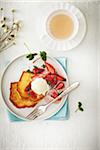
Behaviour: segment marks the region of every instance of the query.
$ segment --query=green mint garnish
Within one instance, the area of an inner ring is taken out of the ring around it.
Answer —
[[[40,51],[40,56],[44,62],[45,61],[47,60],[47,53],[44,51]]]
[[[49,81],[46,82],[50,85],[51,85],[51,82]]]
[[[45,65],[43,63],[42,67],[45,68]]]
[[[29,54],[25,57],[28,58],[30,60],[34,59],[34,57],[38,54],[36,53],[32,54],[32,53]]]
[[[31,73],[32,72],[29,68],[26,72]]]
[[[78,106],[79,108],[83,105],[82,104],[81,102],[78,102]]]
[[[82,106],[82,103],[80,102],[78,102],[78,108],[74,111],[77,112],[78,110],[83,112],[84,110]]]
[[[81,111],[85,111],[84,110],[82,107],[78,109]]]
[[[33,66],[35,68],[39,68],[37,66]]]

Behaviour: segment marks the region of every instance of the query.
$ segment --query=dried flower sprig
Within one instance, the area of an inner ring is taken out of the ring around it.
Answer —
[[[1,17],[0,22],[0,52],[10,47],[11,47],[11,46],[16,44],[15,41],[15,39],[19,30],[21,29],[21,22],[19,21],[15,21],[15,12],[16,12],[13,8],[12,11],[12,25],[10,26],[8,25],[6,20],[8,19],[3,15],[3,11],[4,11],[2,7],[0,10],[0,17],[1,15],[0,19]]]

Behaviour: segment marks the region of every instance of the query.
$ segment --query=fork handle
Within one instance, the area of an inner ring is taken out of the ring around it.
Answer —
[[[63,97],[78,87],[80,84],[79,82],[76,82],[72,84],[68,87],[66,88],[68,89],[66,89],[57,97],[51,101],[47,104],[46,103],[46,107],[48,107],[53,103],[59,99]]]

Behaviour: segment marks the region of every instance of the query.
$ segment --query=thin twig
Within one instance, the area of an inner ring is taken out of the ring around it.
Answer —
[[[31,52],[27,44],[24,42],[24,44],[28,51],[31,53]]]

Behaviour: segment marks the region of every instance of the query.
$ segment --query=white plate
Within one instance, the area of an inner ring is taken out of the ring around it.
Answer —
[[[9,64],[4,73],[2,77],[1,84],[1,90],[3,99],[7,107],[11,113],[12,113],[16,116],[22,119],[26,120],[26,118],[25,117],[36,107],[32,108],[23,108],[19,109],[14,106],[9,99],[10,89],[10,84],[11,82],[15,82],[19,81],[19,79],[23,71],[29,69],[33,68],[33,64],[31,60],[30,62],[26,57],[26,55],[22,55],[24,56],[21,56],[17,58]],[[66,100],[67,96],[63,98],[59,104],[52,104],[48,109],[46,113],[42,115],[37,119],[43,120],[48,118],[52,116],[59,111],[60,108],[62,107]],[[51,63],[56,69],[58,73],[66,78],[66,85],[68,86],[69,84],[67,75],[65,71],[58,61],[50,57],[49,56],[47,61]],[[40,59],[37,61],[36,61],[34,65],[38,65],[42,63],[42,60]]]
[[[51,50],[64,51],[69,50],[75,47],[80,44],[80,43],[83,39],[85,35],[86,31],[86,23],[83,13],[76,7],[75,6],[68,3],[52,3],[54,4],[49,4],[51,5],[47,7],[46,8],[44,4],[44,9],[42,10],[40,15],[37,20],[38,20],[37,25],[38,28],[37,29],[38,35],[43,43],[45,45],[46,49]],[[50,18],[48,17],[54,13],[55,12],[59,12],[57,11],[62,11],[64,12],[71,17],[74,23],[74,31],[72,35],[72,36],[67,39],[62,40],[58,40],[51,37],[49,33],[48,35],[47,28],[47,26],[46,26],[48,18]]]

